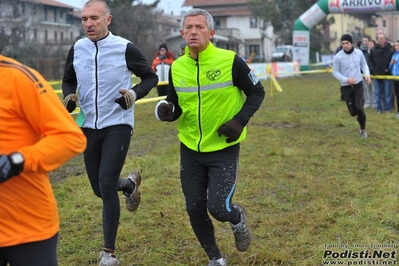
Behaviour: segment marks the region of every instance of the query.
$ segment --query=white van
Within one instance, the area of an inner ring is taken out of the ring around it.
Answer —
[[[288,62],[292,62],[293,54],[293,46],[291,45],[284,45],[280,46],[277,46],[275,50],[272,54],[272,62],[281,62],[285,61]],[[286,56],[288,57],[284,58],[284,54],[288,55]]]

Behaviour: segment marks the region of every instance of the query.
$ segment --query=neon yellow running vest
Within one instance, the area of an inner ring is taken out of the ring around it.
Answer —
[[[244,103],[244,96],[242,91],[237,87],[233,85],[232,74],[232,67],[235,55],[233,51],[226,50],[215,47],[211,42],[206,49],[198,55],[198,62],[187,54],[175,60],[172,66],[172,81],[178,96],[178,101],[182,111],[181,115],[178,122],[178,136],[181,142],[189,148],[198,152],[210,152],[217,151],[236,144],[245,139],[246,135],[246,126],[237,142],[226,143],[227,137],[223,135],[219,138],[217,130],[221,125],[234,117],[241,109]]]

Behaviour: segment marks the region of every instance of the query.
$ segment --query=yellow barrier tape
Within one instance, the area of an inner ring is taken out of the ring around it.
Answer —
[[[277,91],[282,92],[283,90],[279,84],[274,76],[274,75],[269,76],[271,77],[271,81],[274,86],[275,87]]]

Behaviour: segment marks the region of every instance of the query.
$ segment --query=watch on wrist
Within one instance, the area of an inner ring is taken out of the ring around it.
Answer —
[[[18,168],[18,169],[20,173],[23,169],[24,162],[24,158],[22,154],[18,152],[16,152],[9,155],[9,158],[12,164]]]

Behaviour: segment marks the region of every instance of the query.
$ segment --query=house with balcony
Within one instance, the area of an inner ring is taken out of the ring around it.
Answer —
[[[21,40],[36,43],[40,45],[64,45],[69,47],[72,44],[83,34],[80,19],[80,12],[73,7],[53,0],[0,0],[0,32],[5,36],[10,35],[14,32]]]
[[[376,26],[375,20],[376,14],[362,14],[332,13],[327,16],[327,21],[331,21],[328,25],[324,25],[323,31],[324,41],[324,47],[326,50],[335,51],[340,45],[340,39],[343,34],[348,34],[352,35],[355,47],[359,41],[361,41],[363,36],[371,37],[371,38],[375,39]]]
[[[261,24],[257,17],[252,16],[248,4],[249,0],[185,0],[182,6],[190,6],[207,10],[214,17],[214,27],[216,30],[216,35],[213,41],[219,47],[229,49],[234,51],[238,54],[250,59],[254,62],[263,60],[270,61],[272,53],[275,48],[275,38],[272,25],[268,25],[265,30],[258,26]]]

